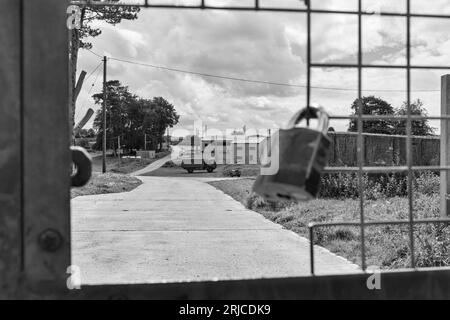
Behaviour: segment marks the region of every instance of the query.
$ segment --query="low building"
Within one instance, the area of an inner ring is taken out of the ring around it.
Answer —
[[[207,137],[202,139],[202,145],[204,152],[213,153],[217,164],[260,164],[260,151],[262,143],[267,143],[267,137],[259,135],[252,136],[240,135],[231,135],[233,136],[219,137]]]

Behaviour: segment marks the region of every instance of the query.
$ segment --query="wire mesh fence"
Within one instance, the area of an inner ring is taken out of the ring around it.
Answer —
[[[71,4],[81,6],[136,6],[146,8],[224,10],[247,11],[288,12],[306,14],[306,99],[305,103],[307,107],[311,106],[312,94],[312,69],[320,68],[354,69],[357,73],[357,97],[358,105],[355,116],[331,116],[330,119],[341,120],[357,120],[357,167],[327,167],[324,172],[337,173],[355,172],[358,176],[359,202],[359,221],[349,222],[313,223],[309,224],[311,275],[315,274],[314,253],[315,231],[319,228],[325,228],[341,226],[346,227],[356,227],[360,228],[361,265],[363,270],[367,270],[366,257],[366,246],[365,229],[370,226],[393,225],[405,225],[409,227],[409,249],[411,254],[410,267],[416,269],[415,252],[414,229],[416,225],[431,224],[450,224],[450,219],[445,218],[437,219],[414,219],[414,194],[413,185],[414,173],[418,171],[438,171],[445,172],[450,170],[450,166],[443,163],[437,166],[415,166],[413,162],[412,145],[413,136],[412,131],[412,122],[418,120],[439,120],[443,123],[450,120],[450,116],[445,114],[438,116],[422,116],[412,114],[411,105],[411,70],[450,70],[450,65],[424,65],[412,64],[411,54],[412,24],[412,19],[450,19],[450,14],[424,13],[411,10],[411,0],[403,0],[406,9],[402,12],[394,10],[390,11],[373,11],[364,9],[363,0],[356,0],[357,6],[356,10],[321,9],[314,6],[319,0],[277,1],[252,0],[244,1],[220,1],[208,0],[172,1],[135,0],[115,1],[72,1]],[[318,62],[314,61],[312,22],[316,15],[334,15],[332,14],[346,15],[357,18],[357,63],[338,63]],[[407,176],[408,220],[376,221],[366,221],[364,193],[364,182],[363,175],[367,173],[394,173],[403,171]],[[362,98],[363,88],[363,73],[364,69],[388,69],[405,70],[406,84],[405,89],[407,110],[406,115],[371,115],[363,114]],[[375,167],[364,166],[364,157],[363,122],[369,120],[401,120],[406,120],[406,165]],[[364,17],[371,17],[375,15],[382,17],[393,17],[404,19],[405,28],[406,32],[404,36],[406,56],[405,64],[392,64],[386,63],[369,64],[364,62],[363,42],[365,34],[363,24]]]

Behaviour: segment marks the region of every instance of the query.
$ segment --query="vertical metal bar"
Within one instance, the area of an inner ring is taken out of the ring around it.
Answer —
[[[306,98],[307,118],[306,116],[307,124],[309,126],[310,119],[309,115],[310,115],[309,111],[311,100],[311,4],[309,0],[306,0],[305,3],[307,7],[307,62],[307,79]]]
[[[21,19],[22,1],[12,0],[0,1],[0,37],[1,41],[0,50],[0,86],[2,90],[0,97],[0,221],[0,300],[13,299],[23,268],[23,241],[22,192],[23,185],[22,180],[22,116],[22,74],[21,43],[23,26]]]
[[[259,0],[255,0],[255,10],[259,10]]]
[[[441,119],[440,160],[440,166],[448,166],[450,163],[450,141],[449,137],[450,133],[450,121],[447,119]],[[450,192],[450,173],[445,170],[440,172],[440,182],[441,186],[440,189],[441,201],[440,209],[441,217],[445,218],[450,216],[450,200],[448,196]],[[441,77],[441,116],[446,116],[450,115],[450,75],[448,74]]]
[[[24,267],[26,279],[31,282],[54,281],[64,286],[67,275],[66,271],[70,264],[70,166],[71,162],[69,116],[69,57],[67,53],[68,37],[66,26],[66,17],[67,2],[58,0],[37,0],[35,1],[23,1],[23,79],[22,83],[23,99],[23,212],[24,244]]]
[[[358,174],[359,203],[360,211],[360,222],[361,244],[361,264],[364,272],[366,269],[365,233],[364,200],[363,171],[364,162],[363,147],[364,149],[363,140],[363,121],[362,117],[363,115],[362,92],[362,19],[362,0],[358,0],[358,104],[357,102],[358,110],[358,135],[357,144],[358,166],[359,167]]]
[[[309,227],[309,231],[310,247],[310,265],[311,275],[313,275],[315,274],[315,270],[314,251],[314,226],[315,225],[311,224],[307,227]]]
[[[406,67],[407,75],[407,139],[406,143],[407,155],[408,179],[408,191],[409,223],[409,234],[411,257],[411,267],[415,269],[415,261],[414,238],[414,224],[413,191],[413,176],[412,167],[413,163],[412,152],[412,131],[411,108],[411,45],[410,4],[410,0],[406,0],[407,11],[406,24],[407,22],[406,31],[406,49],[407,69]]]
[[[102,107],[103,117],[103,138],[102,145],[103,143],[102,150],[102,172],[106,174],[106,139],[107,135],[106,128],[106,111],[107,91],[106,80],[107,74],[107,58],[108,57],[104,56],[103,61],[103,103]]]

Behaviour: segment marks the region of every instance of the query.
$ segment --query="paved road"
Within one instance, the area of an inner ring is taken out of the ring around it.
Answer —
[[[140,177],[144,184],[128,193],[85,196],[72,199],[73,263],[81,267],[82,284],[141,283],[175,281],[299,276],[309,274],[309,248],[307,240],[265,219],[259,214],[246,209],[240,203],[209,185],[201,178],[178,178]],[[317,249],[316,261],[318,273],[337,274],[357,272],[357,266],[323,249]]]

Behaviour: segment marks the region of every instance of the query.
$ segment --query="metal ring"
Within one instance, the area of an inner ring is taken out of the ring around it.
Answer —
[[[71,147],[72,157],[72,163],[76,166],[77,170],[75,174],[71,178],[71,187],[79,187],[83,186],[88,183],[89,179],[91,178],[92,166],[92,161],[90,156],[84,148],[78,147]]]

